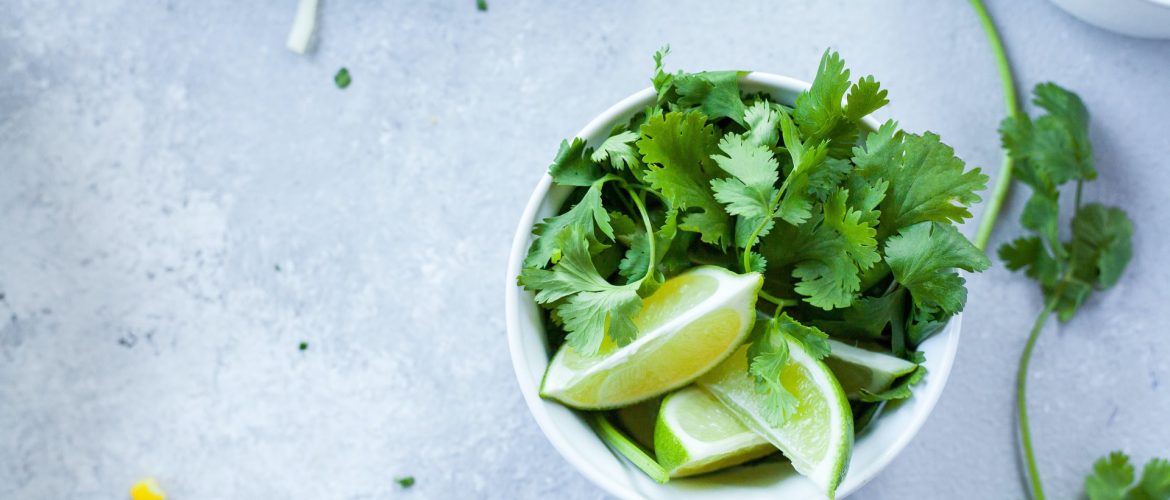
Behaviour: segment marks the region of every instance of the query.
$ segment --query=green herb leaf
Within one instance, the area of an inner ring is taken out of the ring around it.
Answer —
[[[886,258],[897,282],[909,290],[916,306],[929,311],[939,310],[948,315],[961,311],[966,299],[964,280],[953,270],[957,268],[970,272],[983,271],[991,265],[989,259],[952,226],[928,222],[922,222],[904,229],[887,241],[885,249]]]
[[[597,241],[597,229],[612,240],[614,236],[609,214],[602,205],[601,188],[608,179],[601,179],[593,184],[579,202],[563,214],[547,218],[535,225],[533,232],[535,237],[524,262],[524,267],[542,268],[558,258],[561,253],[559,236],[566,227],[578,228],[592,241]]]
[[[683,107],[696,107],[712,119],[728,118],[742,125],[746,125],[744,118],[746,109],[740,95],[739,80],[747,72],[727,71],[676,74],[673,81],[674,88],[678,95],[677,104]]]
[[[574,138],[572,142],[563,140],[553,163],[549,166],[549,173],[557,184],[571,186],[590,186],[604,175],[601,170],[590,157],[594,154],[590,148],[586,148],[586,142],[579,138]]]
[[[1048,111],[1048,114],[1033,121],[1025,114],[1008,117],[1001,124],[1000,131],[1003,144],[1015,162],[1014,176],[1040,193],[1055,193],[1057,187],[1071,180],[1093,180],[1097,175],[1093,162],[1092,149],[1088,134],[1089,113],[1077,95],[1051,83],[1036,85],[1034,92],[1036,105]]]
[[[618,345],[626,345],[637,337],[638,329],[632,320],[641,309],[642,303],[637,284],[619,286],[610,284],[597,271],[590,255],[586,237],[579,227],[570,227],[561,231],[557,239],[563,254],[552,270],[529,268],[522,269],[519,281],[527,289],[536,291],[535,300],[543,304],[558,303],[555,307],[567,333],[566,342],[581,354],[590,355],[598,352],[606,335]]]
[[[1135,471],[1127,455],[1119,451],[1115,451],[1095,462],[1092,474],[1085,479],[1085,492],[1090,500],[1164,500],[1170,498],[1170,461],[1159,458],[1152,459],[1144,466],[1140,480],[1134,485]]]
[[[696,112],[685,113],[674,112],[664,115],[652,116],[641,130],[642,138],[636,142],[648,169],[645,178],[652,188],[660,192],[672,206],[683,214],[679,229],[700,233],[702,241],[722,247],[730,240],[731,220],[708,186],[714,177],[714,162],[711,158],[717,151],[718,138],[714,127],[708,124],[705,116]],[[686,212],[697,208],[699,212]]]
[[[406,476],[402,477],[398,477],[394,479],[398,483],[400,487],[404,488],[408,488],[412,487],[415,483],[415,478],[412,476]]]
[[[633,170],[641,167],[641,160],[633,143],[640,137],[637,133],[627,130],[616,134],[606,139],[593,153],[591,158],[594,162],[601,163],[607,160],[614,170],[628,169]]]
[[[347,68],[341,67],[334,76],[334,80],[337,87],[341,89],[346,89],[350,85],[352,81],[351,76]]]
[[[854,161],[867,179],[873,182],[880,180],[888,181],[888,190],[880,205],[879,237],[883,239],[903,228],[919,222],[960,223],[972,216],[967,207],[982,200],[976,193],[985,188],[988,178],[977,168],[964,172],[965,163],[955,156],[952,148],[940,142],[939,137],[929,132],[921,136],[896,132],[896,123],[888,122],[876,132],[867,136],[864,148],[854,148]]]
[[[790,353],[789,341],[802,343],[813,357],[819,360],[829,354],[831,349],[827,341],[828,335],[814,327],[804,325],[787,314],[782,314],[757,327],[757,331],[753,332],[754,339],[748,350],[749,363],[749,372],[754,380],[757,393],[765,396],[761,403],[761,413],[769,425],[776,427],[782,425],[797,411],[799,402],[781,382],[781,374],[788,361]]]

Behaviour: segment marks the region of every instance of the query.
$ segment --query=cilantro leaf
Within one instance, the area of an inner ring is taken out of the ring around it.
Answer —
[[[1127,455],[1118,450],[1094,462],[1093,473],[1086,477],[1084,489],[1089,500],[1164,500],[1170,498],[1170,461],[1159,458],[1152,459],[1144,466],[1140,480],[1134,485],[1135,470]]]
[[[1093,162],[1092,149],[1088,134],[1089,113],[1077,95],[1051,83],[1036,85],[1034,92],[1036,105],[1049,112],[1034,121],[1024,114],[1008,117],[1001,123],[1000,132],[1003,145],[1015,161],[1014,176],[1031,187],[1035,192],[1054,193],[1058,186],[1072,180],[1091,180],[1096,178],[1097,173]]]
[[[773,319],[765,324],[763,333],[750,345],[747,353],[749,360],[749,373],[754,379],[756,392],[764,396],[760,401],[761,414],[770,426],[779,427],[796,413],[799,401],[781,382],[781,374],[789,359],[789,348],[788,341],[781,332],[778,323],[779,319]]]
[[[640,168],[641,161],[637,151],[633,144],[639,137],[637,133],[628,130],[615,134],[608,138],[592,153],[591,158],[593,162],[602,163],[608,159],[610,164],[616,170]]]
[[[888,103],[886,91],[882,89],[872,76],[866,76],[850,87],[850,71],[845,68],[843,59],[836,52],[826,51],[823,55],[815,78],[809,91],[801,94],[796,100],[794,116],[804,136],[812,142],[827,141],[830,157],[847,156],[861,130],[859,125],[862,118]],[[843,107],[843,99],[847,101]]]
[[[790,354],[790,342],[798,342],[816,359],[822,359],[829,354],[831,349],[827,341],[828,335],[814,327],[804,325],[785,313],[767,321],[758,323],[752,342],[748,349],[749,373],[754,378],[756,392],[765,396],[761,401],[761,413],[768,424],[777,427],[787,421],[798,409],[799,402],[791,392],[781,383],[781,375],[788,362]]]
[[[851,88],[843,111],[847,119],[854,122],[858,121],[889,103],[887,98],[888,92],[881,87],[871,74],[857,81]]]
[[[830,139],[837,132],[838,126],[844,117],[843,113],[842,102],[846,92],[850,87],[849,70],[845,69],[844,62],[838,53],[827,50],[822,56],[818,69],[811,88],[796,98],[794,116],[804,136],[817,140]]]
[[[739,80],[747,72],[733,71],[717,71],[675,75],[673,82],[674,88],[678,95],[677,104],[683,107],[696,107],[712,119],[729,118],[741,125],[745,125],[744,115],[746,110],[740,94]]]
[[[335,85],[340,89],[346,89],[352,82],[352,78],[350,73],[348,69],[342,66],[336,73],[334,77]]]
[[[586,237],[593,241],[597,241],[596,229],[612,240],[614,236],[609,214],[602,205],[601,188],[607,179],[602,179],[593,183],[579,202],[563,214],[547,218],[534,226],[533,232],[535,238],[523,263],[524,267],[543,267],[558,257],[561,252],[559,236],[563,229],[570,227],[581,229]]]
[[[1150,460],[1143,468],[1143,472],[1138,485],[1130,492],[1130,496],[1143,499],[1170,499],[1170,461],[1159,458]]]
[[[954,155],[954,150],[940,141],[938,136],[929,132],[921,136],[897,132],[895,122],[888,122],[876,132],[867,136],[864,147],[854,147],[854,161],[869,180],[879,179],[888,182],[888,190],[880,205],[881,221],[878,227],[882,239],[905,227],[919,222],[960,223],[972,216],[967,207],[981,200],[977,192],[985,188],[988,178],[977,168],[965,171],[965,163]]]
[[[1092,474],[1085,479],[1085,491],[1090,500],[1120,500],[1124,498],[1125,493],[1134,480],[1134,469],[1129,461],[1129,457],[1121,452],[1113,452],[1094,463]]]
[[[585,141],[580,138],[574,138],[572,142],[563,139],[554,161],[549,168],[549,173],[557,184],[571,186],[590,186],[603,175],[600,168],[590,158],[592,150],[586,147]]]
[[[952,226],[928,222],[922,222],[906,228],[887,240],[885,248],[886,259],[897,282],[909,290],[916,306],[930,311],[939,310],[949,316],[962,310],[966,297],[965,281],[953,270],[957,268],[972,272],[986,270],[990,265],[988,258]]]
[[[579,227],[568,227],[556,237],[563,253],[559,261],[549,270],[529,267],[522,270],[519,281],[525,288],[536,291],[535,300],[542,304],[558,303],[555,307],[567,333],[566,342],[579,353],[587,355],[597,353],[606,335],[619,345],[626,345],[637,336],[638,330],[633,320],[642,305],[637,283],[621,286],[611,284],[598,273],[589,252],[586,236]]]
[[[1075,215],[1072,224],[1072,241],[1070,248],[1071,259],[1079,279],[1099,289],[1109,288],[1116,284],[1132,256],[1131,238],[1133,233],[1133,223],[1122,209],[1091,203],[1080,208]]]
[[[805,224],[794,226],[786,223],[780,224],[761,245],[761,251],[773,266],[792,267],[792,276],[799,280],[793,290],[804,297],[808,303],[825,310],[846,307],[852,304],[861,284],[860,274],[880,260],[874,237],[876,231],[866,220],[866,213],[847,206],[848,192],[841,189],[824,202],[822,211]]]
[[[745,138],[748,143],[755,146],[762,146],[770,148],[776,145],[779,138],[778,128],[780,121],[780,113],[778,109],[764,100],[758,100],[744,112],[744,121],[748,131]]]
[[[725,155],[714,155],[713,160],[733,178],[715,179],[710,182],[716,199],[725,204],[728,213],[737,216],[735,241],[737,247],[747,247],[754,244],[750,239],[754,232],[757,237],[765,235],[771,230],[774,199],[778,193],[774,186],[778,179],[779,166],[770,149],[765,146],[752,144],[746,137],[736,134],[726,134],[718,145]]]
[[[642,137],[636,142],[649,171],[645,175],[645,180],[656,190],[662,193],[671,206],[684,212],[690,209],[698,209],[698,212],[684,213],[679,229],[700,233],[702,241],[721,247],[730,239],[731,219],[709,189],[710,182],[714,177],[712,156],[716,151],[718,140],[714,126],[707,124],[706,116],[696,112],[673,112],[665,115],[652,116],[641,130]]]

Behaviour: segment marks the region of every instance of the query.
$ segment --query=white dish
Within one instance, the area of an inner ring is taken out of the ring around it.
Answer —
[[[509,258],[505,296],[507,331],[512,360],[522,393],[533,416],[545,435],[563,457],[586,477],[610,493],[622,498],[714,499],[718,498],[755,499],[811,499],[825,497],[812,482],[796,474],[788,464],[774,463],[736,468],[695,478],[673,480],[666,484],[656,483],[619,455],[610,451],[578,413],[557,403],[539,398],[538,389],[550,357],[541,311],[530,294],[515,283],[531,241],[531,230],[535,222],[555,214],[570,191],[566,188],[552,188],[552,178],[546,174],[538,184],[519,222]],[[931,412],[943,390],[956,355],[960,333],[960,317],[956,315],[942,331],[925,341],[920,347],[926,356],[927,378],[914,389],[914,396],[896,405],[890,405],[856,440],[849,472],[836,492],[839,499],[847,496],[875,477],[915,436]],[[627,120],[654,100],[655,90],[647,88],[624,99],[591,121],[577,135],[595,146],[603,140],[614,125]],[[809,87],[808,83],[778,75],[754,72],[740,80],[744,92],[767,92],[777,101],[791,104],[798,94]],[[866,123],[876,129],[878,125],[871,117]]]
[[[1170,0],[1053,0],[1054,3],[1074,16],[1088,23],[1108,30],[1127,35],[1146,38],[1163,38],[1170,39]]]

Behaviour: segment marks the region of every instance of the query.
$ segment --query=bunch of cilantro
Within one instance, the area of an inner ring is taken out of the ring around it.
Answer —
[[[920,363],[916,347],[964,308],[966,289],[957,269],[973,272],[988,268],[989,260],[954,227],[971,216],[968,207],[978,201],[988,179],[976,168],[970,170],[936,134],[913,135],[889,120],[873,131],[862,119],[887,104],[887,93],[871,75],[854,81],[837,52],[824,53],[812,86],[789,105],[761,93],[744,93],[739,84],[744,72],[667,73],[663,66],[666,47],[654,55],[656,101],[612,131],[596,148],[579,138],[563,142],[549,170],[555,184],[575,188],[562,213],[539,222],[519,280],[548,311],[554,344],[562,340],[582,355],[595,354],[606,340],[624,346],[639,336],[634,320],[645,298],[669,278],[697,265],[717,265],[740,273],[759,272],[766,278],[757,304],[775,317],[753,334],[749,368],[763,397],[763,413],[775,426],[783,422],[797,403],[777,381],[787,359],[786,342],[761,341],[763,336],[789,333],[822,357],[828,353],[827,336],[866,344]],[[872,417],[877,402],[910,396],[910,386],[925,375],[921,368],[882,394],[869,394],[854,408],[861,418]]]

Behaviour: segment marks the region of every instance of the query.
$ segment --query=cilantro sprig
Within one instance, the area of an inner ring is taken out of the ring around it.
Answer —
[[[1017,370],[1017,405],[1019,430],[1032,496],[1037,499],[1046,498],[1035,459],[1028,418],[1026,396],[1028,367],[1037,340],[1048,318],[1055,313],[1061,321],[1069,321],[1093,292],[1108,289],[1117,283],[1132,256],[1131,241],[1134,224],[1120,208],[1082,201],[1083,184],[1097,177],[1088,133],[1089,113],[1077,95],[1052,83],[1042,83],[1034,88],[1034,104],[1048,113],[1034,120],[1022,113],[1006,118],[1000,126],[1001,141],[1015,164],[1014,177],[1031,188],[1032,193],[1021,215],[1020,224],[1032,234],[1001,246],[998,253],[1009,269],[1022,272],[1039,283],[1046,302],[1030,332]],[[1070,241],[1063,241],[1060,235],[1060,195],[1067,184],[1075,185]]]
[[[745,71],[667,72],[664,62],[668,47],[655,54],[652,79],[657,96],[646,109],[610,130],[608,137],[592,145],[580,138],[563,141],[549,171],[555,184],[573,189],[563,212],[538,223],[518,281],[548,310],[553,330],[562,329],[567,347],[587,356],[605,352],[638,339],[637,317],[644,299],[667,279],[691,267],[706,264],[765,276],[758,304],[773,318],[757,322],[748,351],[748,372],[760,396],[761,413],[770,425],[780,426],[798,409],[799,403],[779,379],[789,360],[789,342],[797,342],[819,359],[829,354],[828,337],[869,343],[919,364],[924,360],[915,348],[962,309],[966,299],[965,283],[955,270],[977,272],[987,268],[990,261],[955,228],[967,219],[988,179],[978,168],[970,168],[934,134],[904,132],[892,119],[874,130],[865,118],[888,103],[888,92],[871,76],[854,79],[837,52],[825,51],[810,89],[791,102],[777,102],[768,94],[745,94],[739,85]],[[867,394],[856,410],[871,417],[878,402],[909,397],[912,386],[927,374],[921,368],[881,394]]]

